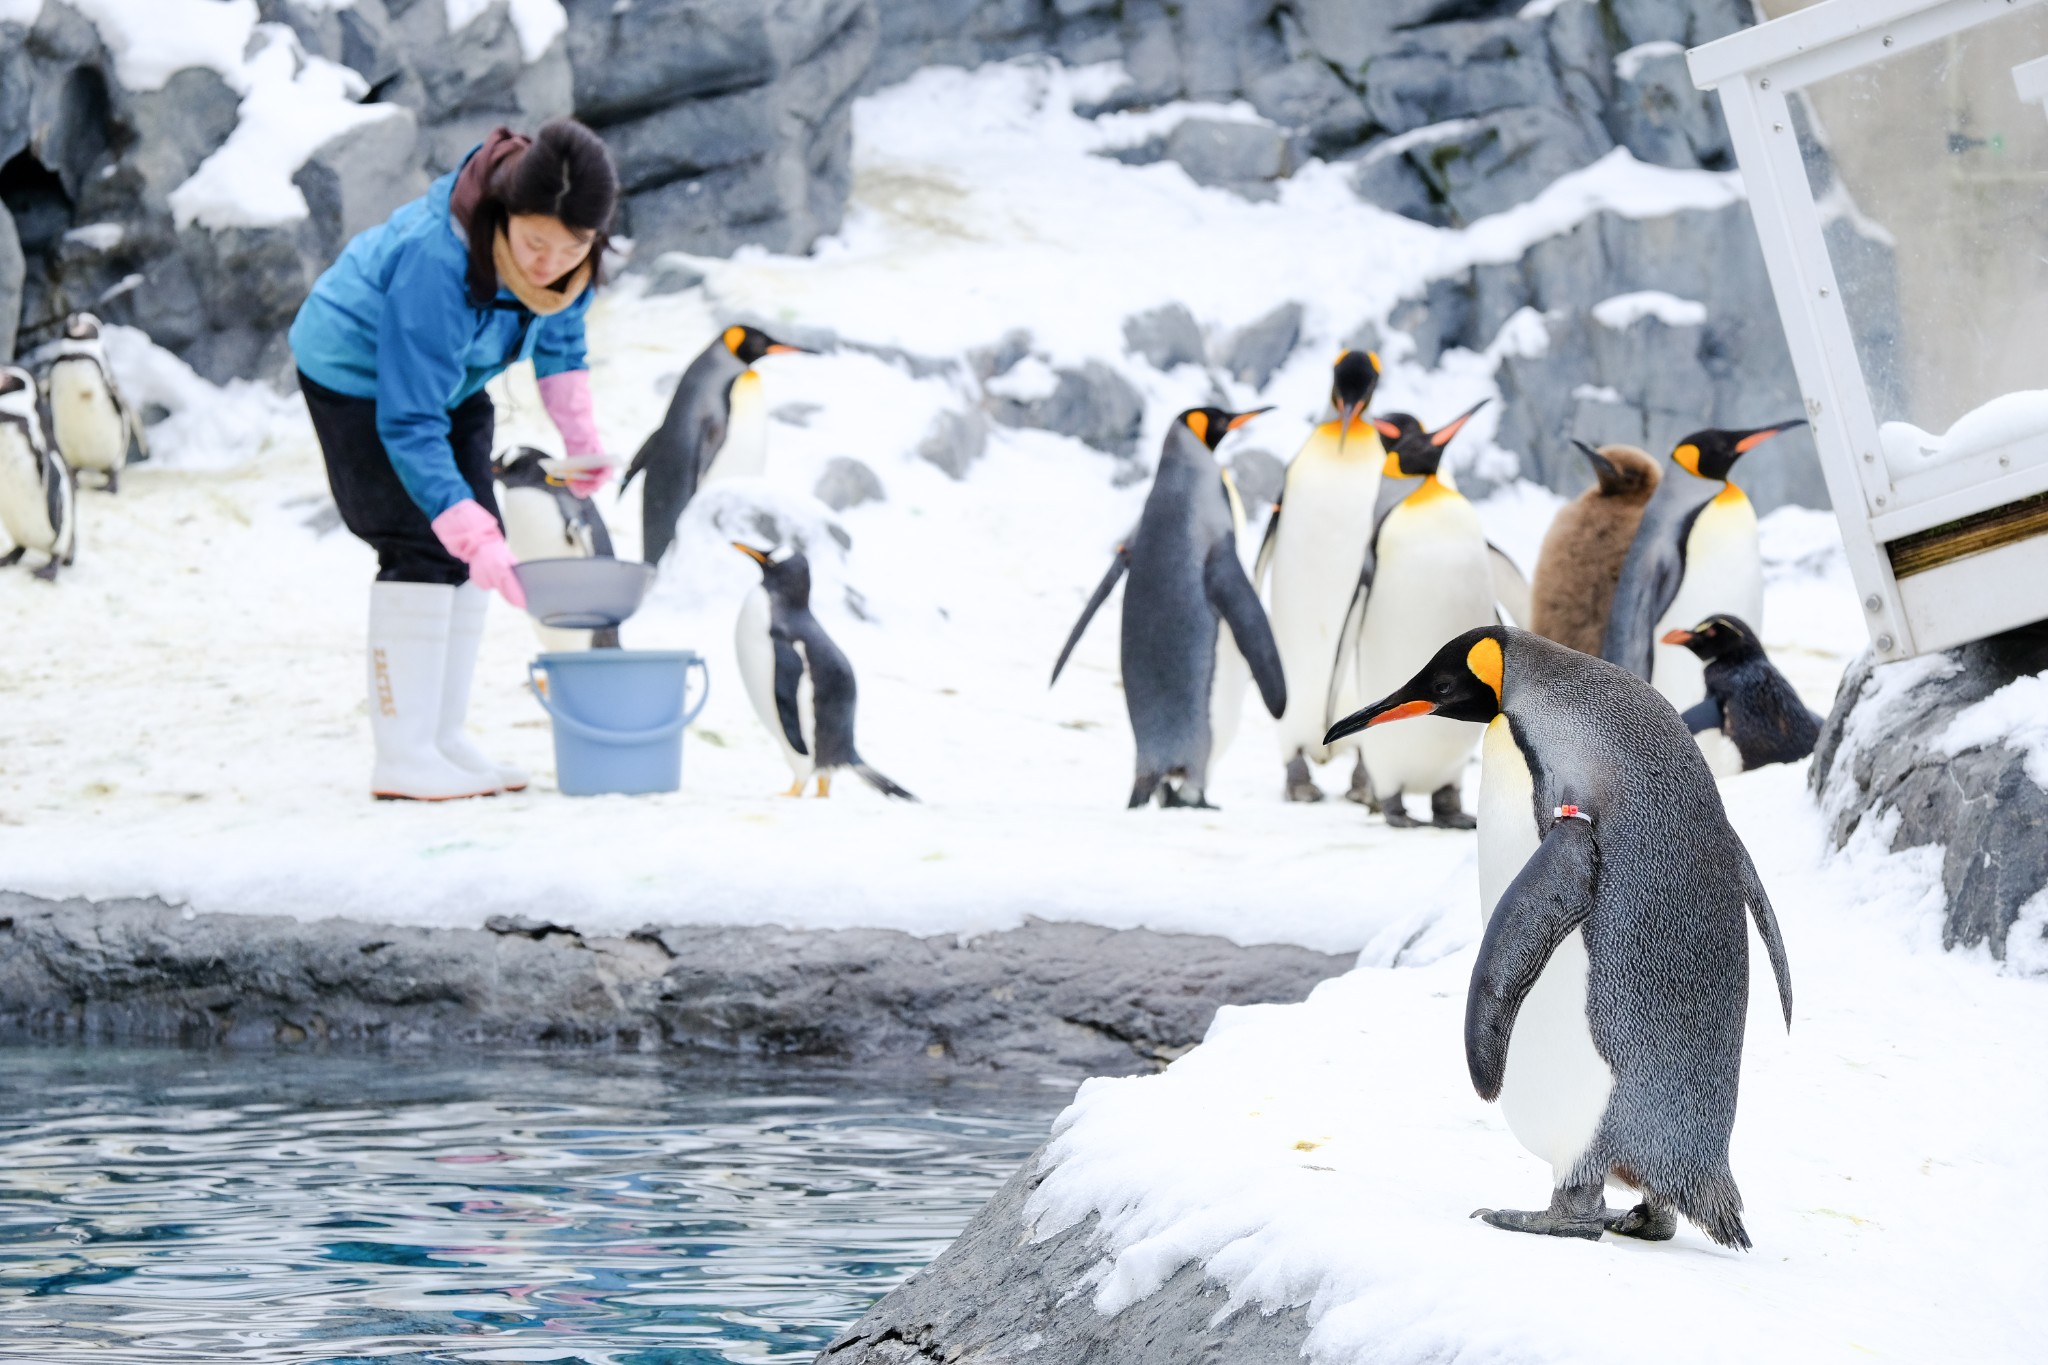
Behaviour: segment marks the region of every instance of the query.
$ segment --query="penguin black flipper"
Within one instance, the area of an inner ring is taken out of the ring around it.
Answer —
[[[1741,856],[1741,876],[1744,895],[1769,958],[1781,1003],[1782,1012],[1788,1031],[1791,1023],[1792,995],[1788,960],[1778,922],[1767,892],[1747,850],[1738,839],[1736,846]]]
[[[1286,685],[1279,652],[1268,621],[1251,582],[1246,578],[1232,539],[1227,536],[1215,542],[1204,565],[1204,586],[1209,602],[1229,628],[1240,653],[1247,662],[1269,713],[1277,720],[1286,710]]]
[[[1681,714],[1681,720],[1686,723],[1690,732],[1694,734],[1721,730],[1723,722],[1722,708],[1718,700],[1710,694]]]
[[[1471,978],[1465,1022],[1465,1049],[1471,1078],[1479,1097],[1491,1102],[1499,1096],[1505,1073],[1510,1040],[1518,1011],[1555,949],[1588,918],[1593,906],[1598,856],[1591,823],[1579,818],[1560,818],[1504,892],[1486,926]]]
[[[809,751],[803,739],[798,701],[798,689],[804,673],[804,662],[788,633],[779,626],[773,626],[769,632],[774,654],[773,692],[778,717],[787,741],[798,754],[809,756]]]
[[[1340,632],[1326,697],[1324,727],[1326,731],[1337,721],[1338,697],[1348,670],[1355,670],[1357,649],[1362,632],[1366,606],[1370,593],[1373,559],[1370,549]]]
[[[1623,563],[1602,643],[1601,658],[1625,668],[1647,682],[1651,677],[1656,625],[1677,595],[1685,574],[1685,550],[1693,525],[1710,500],[1709,496],[1681,506],[1670,501],[1654,502],[1646,510]]]
[[[1128,540],[1118,547],[1108,571],[1086,604],[1064,645],[1055,664],[1048,686],[1055,684],[1064,666],[1093,617],[1130,565],[1130,541]]]

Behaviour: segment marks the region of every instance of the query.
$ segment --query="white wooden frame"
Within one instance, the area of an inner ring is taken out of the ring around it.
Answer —
[[[1941,649],[2048,616],[2048,536],[2013,543],[1896,580],[1884,543],[2048,490],[2048,434],[1895,480],[1881,454],[1876,418],[1797,141],[1787,98],[1805,87],[2033,6],[2044,0],[1825,0],[1819,4],[1694,49],[1687,58],[1697,88],[1718,91],[1822,465],[1877,658],[1897,659]],[[2045,69],[2015,52],[2017,90],[2024,99]]]

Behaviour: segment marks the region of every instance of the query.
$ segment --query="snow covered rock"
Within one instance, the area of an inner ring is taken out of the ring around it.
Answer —
[[[1993,957],[2026,974],[2048,974],[2048,721],[2048,626],[2035,626],[1941,654],[1875,667],[1866,654],[1846,674],[1815,751],[1809,778],[1839,848],[1867,829],[1893,851],[1929,846],[1941,848],[1946,909],[1941,938],[1945,948],[1984,946]]]
[[[813,496],[837,513],[867,502],[884,500],[887,494],[879,478],[867,464],[848,456],[835,456],[830,459],[814,485]]]
[[[1282,304],[1242,329],[1230,340],[1223,358],[1224,368],[1239,380],[1255,389],[1262,389],[1293,352],[1300,340],[1305,311],[1300,303],[1291,301]]]
[[[1135,455],[1145,410],[1143,395],[1122,375],[1103,361],[1089,360],[1078,368],[1053,369],[1029,357],[993,379],[986,403],[989,414],[999,425],[1042,429],[1074,437],[1103,452],[1126,457]],[[1024,387],[1016,380],[1027,367],[1044,373],[1045,386]]]
[[[1200,327],[1185,305],[1172,303],[1126,318],[1121,326],[1127,350],[1143,357],[1158,370],[1167,371],[1183,363],[1202,364],[1205,358],[1206,342]]]
[[[1279,129],[1267,123],[1200,118],[1183,120],[1167,137],[1163,150],[1164,157],[1179,164],[1200,185],[1225,188],[1255,200],[1275,198],[1274,182],[1289,173],[1289,158],[1286,140]]]

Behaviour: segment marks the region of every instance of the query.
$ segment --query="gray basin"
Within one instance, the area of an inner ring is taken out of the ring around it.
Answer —
[[[604,629],[616,626],[636,612],[656,574],[653,565],[604,557],[573,557],[522,561],[514,568],[526,596],[526,611],[547,626],[566,629]]]

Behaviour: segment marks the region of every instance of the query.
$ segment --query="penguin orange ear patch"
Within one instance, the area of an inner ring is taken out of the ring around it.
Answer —
[[[1495,695],[1497,702],[1501,699],[1504,671],[1503,654],[1498,640],[1489,635],[1478,640],[1467,653],[1467,666],[1473,675],[1488,685]]]
[[[1375,351],[1367,351],[1367,357],[1375,373],[1377,374],[1382,372],[1382,367],[1380,359]]]
[[[1209,422],[1207,414],[1200,411],[1189,412],[1186,418],[1186,422],[1189,427],[1198,437],[1206,442],[1208,435],[1208,428]]]
[[[722,335],[722,339],[729,351],[736,353],[745,336],[745,328],[738,326],[731,326],[726,329]]]
[[[1699,472],[1700,449],[1694,444],[1687,443],[1679,446],[1673,452],[1674,462],[1696,476]]]

